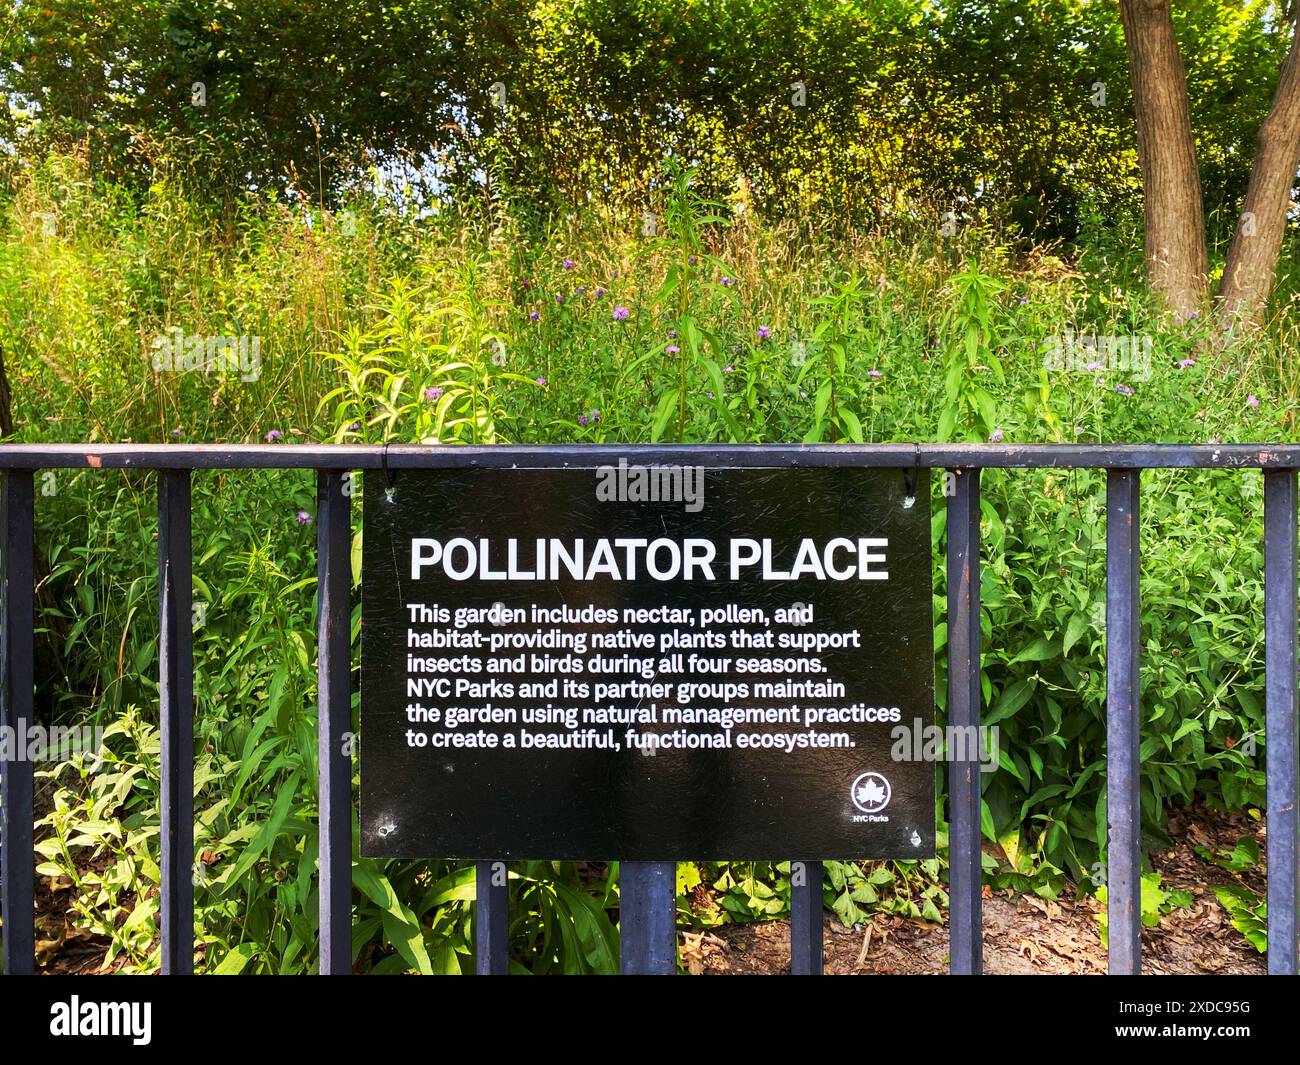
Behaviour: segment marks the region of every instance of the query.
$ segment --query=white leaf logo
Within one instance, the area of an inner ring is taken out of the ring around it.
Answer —
[[[891,786],[884,776],[875,772],[868,772],[862,774],[854,780],[850,794],[854,805],[863,812],[874,813],[884,809],[891,797]]]

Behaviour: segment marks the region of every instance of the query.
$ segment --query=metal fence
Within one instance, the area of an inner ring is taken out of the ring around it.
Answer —
[[[33,472],[50,468],[143,469],[158,472],[158,559],[160,620],[161,842],[161,948],[164,973],[185,974],[193,969],[193,667],[191,641],[191,477],[196,470],[264,468],[315,469],[318,477],[319,972],[342,975],[351,971],[351,762],[341,741],[350,721],[350,496],[343,480],[350,470],[456,468],[594,468],[620,460],[711,467],[843,466],[945,469],[955,474],[947,505],[948,716],[954,726],[980,725],[980,471],[989,468],[1094,468],[1107,470],[1107,711],[1109,972],[1134,975],[1140,967],[1139,628],[1140,471],[1151,468],[1261,469],[1264,477],[1268,954],[1270,974],[1297,973],[1299,721],[1297,715],[1297,481],[1300,447],[1263,445],[920,445],[536,446],[460,447],[325,445],[0,445],[3,481],[2,665],[4,726],[30,721],[33,710]],[[980,766],[972,761],[949,763],[950,971],[958,975],[982,972]],[[3,765],[1,858],[5,972],[28,973],[34,969],[33,766],[26,760]],[[670,862],[626,862],[620,866],[621,969],[627,974],[675,972],[675,865]],[[507,894],[490,861],[477,865],[477,972],[505,973],[508,960]],[[805,875],[792,892],[792,972],[808,975],[822,971],[821,862],[805,862]]]

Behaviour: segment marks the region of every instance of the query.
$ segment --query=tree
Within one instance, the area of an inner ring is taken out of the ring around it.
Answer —
[[[1173,23],[1171,0],[1120,0],[1121,17],[1130,64],[1144,196],[1145,246],[1149,279],[1173,312],[1184,318],[1200,311],[1208,295],[1208,271],[1203,208],[1185,74]],[[1294,17],[1281,27],[1292,35],[1292,44],[1281,69],[1269,114],[1260,126],[1242,213],[1229,247],[1218,299],[1224,327],[1258,328],[1265,315],[1285,232],[1293,185],[1300,162],[1300,53],[1297,49]]]
[[[1149,279],[1174,312],[1185,318],[1201,310],[1208,278],[1208,267],[1202,197],[1191,124],[1186,77],[1173,25],[1170,0],[1121,0],[1121,15],[1129,58],[1137,126],[1138,152],[1144,191],[1145,251]]]
[[[1229,249],[1219,296],[1226,322],[1255,326],[1262,319],[1272,288],[1291,204],[1292,183],[1300,166],[1300,41],[1293,37],[1291,49],[1283,65],[1273,104],[1258,133],[1255,159],[1240,218]]]

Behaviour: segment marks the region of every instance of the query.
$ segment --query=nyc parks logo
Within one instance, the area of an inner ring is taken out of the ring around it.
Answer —
[[[889,781],[882,774],[875,772],[867,772],[858,776],[853,782],[850,788],[850,797],[855,807],[862,813],[853,817],[854,822],[886,822],[888,817],[878,816],[889,803],[892,793]]]

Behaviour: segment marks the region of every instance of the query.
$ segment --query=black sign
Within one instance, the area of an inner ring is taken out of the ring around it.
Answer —
[[[919,757],[933,717],[933,643],[928,473],[842,468],[732,469],[635,465],[634,461],[596,469],[475,469],[399,472],[391,486],[368,474],[364,494],[361,785],[362,852],[368,856],[627,860],[923,857],[934,853],[934,764]]]

